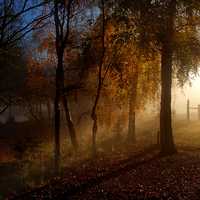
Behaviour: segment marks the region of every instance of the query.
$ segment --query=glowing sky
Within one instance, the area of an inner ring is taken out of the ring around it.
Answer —
[[[186,113],[186,105],[188,97],[190,100],[190,105],[196,107],[199,103],[200,105],[200,77],[196,77],[193,81],[192,79],[192,86],[189,86],[189,84],[186,84],[183,89],[177,88],[172,90],[172,98],[173,98],[172,102],[172,106],[175,105],[175,106],[177,113]],[[175,103],[174,105],[173,103],[175,99]]]

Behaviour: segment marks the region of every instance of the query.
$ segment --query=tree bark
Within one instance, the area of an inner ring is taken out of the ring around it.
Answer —
[[[97,93],[95,100],[94,107],[93,105],[91,117],[93,121],[92,134],[92,152],[94,158],[96,155],[96,136],[98,128],[98,120],[96,111],[98,104],[100,96],[101,90],[101,75],[99,78],[99,82],[98,86]],[[102,73],[100,72],[99,72],[100,74]]]
[[[104,0],[101,0],[102,12],[102,33],[101,37],[102,47],[102,52],[101,56],[100,61],[98,72],[98,82],[97,91],[94,104],[92,110],[91,117],[93,121],[92,134],[92,153],[94,158],[96,155],[96,136],[98,129],[98,122],[97,115],[96,111],[100,97],[102,87],[104,79],[106,75],[107,74],[103,74],[105,75],[103,79],[102,76],[102,71],[104,59],[105,53],[105,9]]]
[[[60,79],[60,84],[61,98],[64,109],[66,119],[69,132],[69,133],[73,147],[74,147],[75,151],[77,151],[78,145],[77,141],[75,128],[70,116],[70,113],[68,105],[68,101],[67,97],[64,93],[63,91],[64,91],[65,86],[64,79],[65,81],[64,74],[63,57],[64,53],[64,49],[63,48],[63,52],[60,56],[59,60],[60,76],[59,81]]]
[[[58,87],[57,85],[60,94],[59,95],[59,100],[62,100],[63,108],[64,106],[65,116],[67,121],[67,125],[68,127],[69,133],[72,143],[73,146],[76,151],[78,146],[76,135],[76,132],[74,126],[74,125],[71,119],[69,110],[68,105],[68,101],[67,96],[63,94],[64,87],[64,75],[63,58],[64,51],[59,54],[58,55]]]
[[[54,139],[54,157],[55,173],[57,174],[59,172],[60,166],[60,112],[59,101],[60,97],[59,80],[59,74],[58,69],[57,67],[56,74],[56,91],[54,103],[54,126],[55,130],[54,135],[55,138]]]
[[[135,108],[134,104],[131,99],[131,98],[130,96],[129,103],[129,119],[128,130],[128,134],[127,141],[133,143],[137,142],[136,141],[135,126]]]
[[[131,87],[129,97],[129,117],[128,132],[127,141],[133,143],[131,142],[136,142],[135,125],[135,111],[136,107],[137,91],[138,78],[138,74],[137,69],[133,77],[132,78],[131,83]]]
[[[176,9],[176,1],[172,0],[169,5],[169,13],[166,25],[166,32],[165,37],[162,44],[161,57],[161,100],[160,121],[160,150],[162,155],[169,155],[175,153],[176,151],[173,138],[172,129],[171,97],[172,75],[173,53],[173,44],[174,28],[174,24]]]
[[[66,120],[67,120],[67,124],[69,132],[69,133],[73,147],[74,147],[75,151],[77,151],[78,145],[76,134],[75,128],[73,122],[72,122],[69,110],[67,98],[65,95],[63,95],[62,100],[63,100],[63,104],[65,112]]]
[[[173,139],[172,130],[171,106],[171,94],[172,74],[172,51],[168,44],[167,44],[163,46],[161,58],[162,59],[161,70],[161,101],[160,122],[160,149],[162,154],[171,154],[175,152],[177,152],[176,151]]]
[[[65,86],[64,79],[65,76],[64,71],[63,61],[64,53],[67,44],[70,31],[70,26],[71,8],[73,0],[69,0],[66,6],[64,1],[54,1],[54,17],[56,36],[56,42],[55,42],[57,58],[56,80],[56,90],[54,106],[55,113],[55,170],[59,169],[60,157],[60,111],[59,104],[61,100],[65,109],[65,110],[67,121],[68,126],[72,141],[72,145],[73,143],[76,150],[77,145],[76,140],[76,135],[75,131],[74,126],[71,120],[67,103],[67,98],[64,94],[64,90]],[[66,12],[63,12],[63,9],[66,9]],[[65,24],[65,19],[66,21],[66,27]],[[66,31],[63,30],[66,28]]]

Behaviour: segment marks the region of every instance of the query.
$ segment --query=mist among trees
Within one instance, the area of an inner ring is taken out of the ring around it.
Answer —
[[[195,0],[52,0],[0,0],[0,176],[0,199],[137,199],[200,199],[199,155],[200,139],[200,105],[190,105],[191,99],[186,100],[183,108],[184,114],[178,113],[174,104],[176,100],[173,96],[173,92],[178,88],[184,90],[185,85],[191,85],[193,80],[199,76],[200,52],[200,2]]]

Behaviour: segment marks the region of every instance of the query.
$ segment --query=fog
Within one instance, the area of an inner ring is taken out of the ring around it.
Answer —
[[[67,199],[74,200],[103,200],[154,199],[197,200],[200,196],[200,77],[196,75],[200,67],[200,0],[100,0],[94,1],[56,0],[0,0],[0,199],[15,200],[62,200]],[[178,86],[185,83],[183,87]]]
[[[176,110],[177,114],[185,114],[186,116],[187,108],[187,101],[189,98],[190,102],[190,106],[195,107],[199,104],[200,104],[200,77],[198,76],[189,81],[192,83],[186,83],[183,88],[177,87],[172,89],[172,108]],[[191,113],[197,113],[197,111],[196,110],[192,110]]]

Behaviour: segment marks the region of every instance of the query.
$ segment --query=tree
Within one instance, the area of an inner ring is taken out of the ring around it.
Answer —
[[[0,56],[0,67],[1,65],[0,72],[0,96],[2,109],[1,111],[2,115],[9,107],[10,111],[11,111],[11,106],[17,103],[20,98],[19,99],[20,93],[19,87],[20,88],[22,88],[25,82],[26,72],[26,68],[25,57],[21,54],[23,53],[21,48],[19,47],[11,48],[6,51],[1,51]],[[9,113],[12,114],[11,112]]]
[[[2,87],[0,92],[1,96],[1,101],[4,106],[0,112],[3,113],[6,109],[10,107],[11,100],[11,96],[16,96],[16,93],[13,93],[13,89],[16,92],[17,87],[21,87],[18,85],[13,85],[13,80],[17,81],[24,80],[24,78],[20,77],[24,75],[25,57],[21,55],[24,54],[23,53],[21,40],[30,33],[35,30],[39,29],[45,25],[45,21],[52,13],[48,13],[44,14],[40,12],[45,4],[49,3],[49,1],[39,1],[34,3],[29,0],[18,1],[14,0],[2,0],[0,3],[0,55],[1,69],[0,73],[3,78],[1,79],[2,83]],[[37,11],[33,18],[28,18],[28,16],[31,11]],[[19,68],[21,64],[21,69]],[[7,91],[7,94],[4,92]]]
[[[171,120],[171,90],[173,69],[173,65],[175,61],[177,51],[176,47],[182,45],[177,45],[178,39],[176,36],[181,33],[186,32],[185,37],[190,37],[188,33],[191,32],[191,27],[193,27],[192,31],[195,31],[194,27],[198,25],[198,23],[194,23],[194,18],[196,19],[198,15],[199,5],[199,1],[194,1],[168,0],[166,1],[162,0],[156,1],[144,0],[137,4],[135,1],[131,2],[130,3],[129,7],[132,8],[133,14],[137,23],[136,24],[138,28],[138,39],[143,47],[154,50],[156,53],[160,54],[161,64],[160,62],[161,72],[161,100],[160,123],[160,148],[161,154],[166,155],[171,154],[176,152],[176,150],[173,139]],[[199,49],[199,40],[195,37],[196,44],[188,47],[190,53],[187,63],[198,63],[198,59],[195,59],[194,52],[192,49]],[[176,66],[179,70],[177,71],[181,72],[184,67],[182,62],[176,62]],[[186,67],[189,71],[196,66],[190,65]],[[179,61],[184,59],[179,55]],[[191,12],[193,17],[193,20],[191,20]],[[194,12],[195,9],[198,12]],[[137,13],[135,16],[135,11]],[[198,50],[195,54],[197,54]],[[179,51],[180,54],[180,48]]]
[[[64,63],[63,64],[65,52],[67,48],[70,41],[69,39],[71,35],[70,30],[70,23],[72,22],[72,18],[75,16],[78,9],[82,8],[84,1],[79,1],[70,0],[66,1],[54,1],[54,17],[56,37],[56,42],[55,40],[56,46],[57,63],[56,74],[56,91],[54,104],[55,120],[55,165],[57,170],[59,168],[60,150],[60,145],[59,141],[60,135],[60,107],[59,103],[62,102],[63,107],[64,107],[67,124],[72,143],[76,152],[78,145],[75,127],[73,122],[71,118],[69,106],[69,100],[67,94],[71,88],[75,86],[69,87],[71,86],[65,86],[65,82]]]
[[[174,29],[175,21],[176,5],[176,1],[169,1],[169,5],[167,5],[167,18],[165,26],[165,33],[162,39],[161,54],[161,101],[160,122],[160,139],[161,153],[165,155],[170,154],[176,152],[176,151],[172,134],[172,121],[171,116],[172,118],[171,107],[171,97],[172,77],[172,73],[173,51],[173,41]]]
[[[100,76],[102,81],[97,83],[97,91],[95,100],[97,100],[97,104],[93,104],[93,108],[96,107],[96,122],[94,123],[95,127],[93,125],[93,152],[96,152],[96,137],[98,126],[98,122],[101,118],[97,118],[100,113],[102,114],[102,109],[97,110],[101,105],[99,100],[101,96],[104,96],[104,102],[105,100],[105,96],[108,92],[112,103],[114,99],[116,104],[118,97],[123,96],[119,99],[129,99],[130,116],[130,120],[129,133],[128,135],[129,141],[134,141],[135,137],[135,111],[139,104],[143,104],[138,102],[145,102],[146,97],[151,94],[155,95],[157,91],[159,80],[154,78],[148,79],[149,82],[151,79],[151,84],[148,84],[145,78],[142,79],[141,77],[152,77],[149,73],[143,72],[148,70],[150,67],[153,68],[152,73],[156,71],[155,76],[158,77],[159,75],[157,66],[153,60],[151,64],[146,58],[146,61],[143,55],[140,55],[140,50],[136,45],[135,38],[136,38],[131,29],[133,26],[131,20],[127,17],[120,13],[120,14],[113,9],[108,6],[111,1],[109,1],[103,6],[106,6],[104,12],[106,13],[104,25],[104,34],[102,32],[102,15],[99,16],[96,23],[94,27],[95,34],[90,37],[95,39],[95,41],[92,40],[88,43],[92,43],[87,50],[88,55],[90,60],[90,65],[97,66],[97,75],[98,75],[97,79],[100,80]],[[100,72],[99,68],[102,57],[102,45],[105,49],[103,61],[103,65]],[[123,94],[126,89],[126,96],[122,95],[119,95],[120,90]],[[141,90],[139,96],[138,101],[136,97],[139,90]],[[93,61],[93,57],[99,60],[99,62]],[[138,83],[137,79],[139,79],[140,85],[139,83],[140,88],[137,87]],[[138,57],[143,57],[139,63]],[[152,85],[152,81],[155,88],[153,92]],[[104,36],[104,41],[102,41],[103,34]],[[126,78],[121,79],[122,76]],[[100,32],[100,35],[96,34]],[[141,91],[144,93],[141,95]],[[105,113],[108,115],[111,113]],[[98,26],[98,30],[96,26]],[[130,95],[129,97],[128,92]]]
[[[98,81],[96,95],[93,107],[92,106],[92,110],[91,117],[93,121],[92,134],[92,148],[93,156],[97,155],[96,154],[96,136],[98,128],[97,120],[98,120],[96,111],[98,104],[102,88],[105,76],[103,78],[103,67],[105,56],[105,9],[104,0],[101,0],[102,18],[102,22],[101,29],[102,27],[101,41],[101,45],[102,45],[101,49],[101,53],[100,60],[98,66],[98,70],[97,79]]]
[[[29,55],[27,62],[28,68],[27,66],[27,71],[26,75],[25,84],[23,85],[21,95],[24,106],[28,110],[27,114],[33,119],[38,121],[45,120],[48,118],[49,122],[51,122],[51,104],[53,97],[53,90],[54,90],[52,82],[52,78],[49,74],[46,68],[46,62],[39,59],[39,51],[38,53],[37,51],[38,55],[36,59],[33,55]],[[48,112],[44,113],[44,106],[46,106],[46,111]]]
[[[14,46],[24,37],[28,34],[33,31],[41,28],[47,25],[43,22],[47,19],[53,14],[51,13],[46,13],[45,16],[41,10],[45,4],[46,5],[47,4],[51,1],[45,1],[41,0],[36,3],[30,2],[30,0],[23,0],[19,3],[18,1],[14,0],[4,0],[0,2],[0,48],[4,48]],[[28,18],[27,15],[32,11],[36,11],[37,15],[36,13],[33,18],[29,19],[29,20],[24,18]]]
[[[147,50],[144,51],[140,45],[137,41],[137,31],[135,22],[131,16],[125,14],[126,12],[120,6],[120,9],[116,8],[111,17],[111,26],[110,30],[112,30],[110,36],[112,38],[111,42],[115,44],[113,48],[113,52],[118,51],[117,58],[116,57],[114,63],[112,66],[113,70],[118,77],[119,86],[118,91],[122,93],[121,100],[128,99],[129,119],[127,141],[132,143],[136,141],[135,126],[136,112],[140,109],[144,109],[144,105],[155,96],[158,92],[159,85],[160,81],[159,77],[158,56],[151,52]],[[146,55],[143,53],[148,53]]]
[[[171,93],[172,81],[173,67],[175,51],[176,50],[174,46],[177,40],[175,36],[178,32],[185,31],[183,27],[176,23],[176,19],[178,18],[180,10],[183,11],[181,6],[185,6],[186,10],[192,8],[193,1],[187,3],[186,5],[184,1],[179,1],[173,0],[166,2],[164,9],[164,14],[165,18],[164,25],[160,30],[161,58],[161,100],[160,123],[160,142],[161,154],[166,155],[172,154],[177,151],[174,144],[172,132],[171,105]],[[190,62],[194,62],[192,54],[190,55]],[[189,25],[190,23],[187,18],[187,13],[185,13],[186,17],[185,17]],[[179,68],[183,68],[185,66],[181,65]],[[199,42],[196,45],[197,48],[199,46]],[[196,53],[200,51],[198,50]]]

